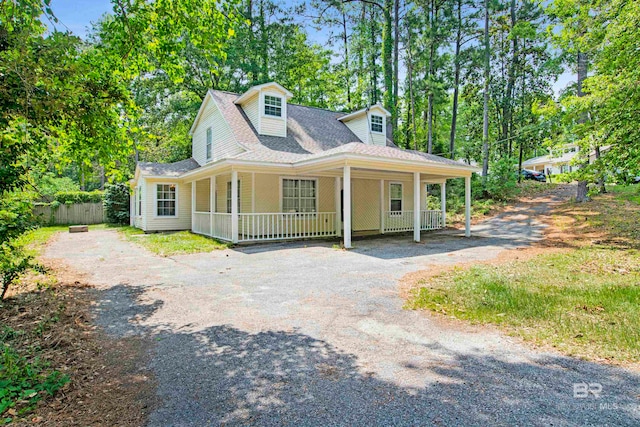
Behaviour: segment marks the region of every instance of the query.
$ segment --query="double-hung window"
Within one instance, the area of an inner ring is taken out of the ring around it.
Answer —
[[[371,115],[371,131],[377,133],[383,133],[383,117],[378,115]]]
[[[227,213],[232,213],[232,181],[228,181],[227,184],[227,204],[226,202]],[[237,208],[238,214],[240,211],[240,202],[241,186],[241,182],[239,179],[237,184],[238,190],[238,197],[237,204],[238,210]]]
[[[163,216],[165,217],[176,216],[177,194],[176,184],[157,184],[157,192],[156,196],[157,206],[157,216]]]
[[[137,193],[137,205],[138,203],[137,215],[140,216],[142,215],[142,186],[138,186],[136,193]]]
[[[282,117],[282,98],[274,96],[266,95],[264,97],[264,115],[267,116],[278,117]]]
[[[391,214],[399,215],[402,211],[402,204],[403,202],[402,197],[403,187],[402,183],[390,183],[389,191],[390,201],[390,208]]]
[[[298,179],[283,179],[282,184],[282,212],[289,213],[295,212],[304,213],[316,212],[316,197],[317,195],[316,180]]]
[[[212,159],[212,129],[210,126],[206,131],[206,157],[207,161]]]

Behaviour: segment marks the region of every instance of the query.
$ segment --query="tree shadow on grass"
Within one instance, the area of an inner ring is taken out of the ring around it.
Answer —
[[[142,316],[150,316],[163,305],[159,301],[138,303],[141,291],[122,285],[104,291],[104,295],[98,295],[98,320],[99,324],[118,323],[112,331],[152,336],[156,343],[151,363],[158,385],[158,394],[163,404],[152,413],[149,424],[154,426],[249,425],[495,425],[638,425],[640,421],[638,394],[640,377],[623,370],[561,357],[549,357],[534,361],[508,361],[481,354],[457,353],[449,350],[447,361],[425,369],[408,362],[403,364],[403,368],[426,380],[422,387],[407,387],[369,372],[362,367],[356,355],[341,351],[329,343],[296,331],[267,330],[252,334],[230,325],[219,325],[191,332],[176,329],[170,325],[144,326],[138,323]],[[583,399],[574,397],[574,383],[600,383],[603,395],[597,400],[593,395]],[[399,350],[397,360],[405,356]]]

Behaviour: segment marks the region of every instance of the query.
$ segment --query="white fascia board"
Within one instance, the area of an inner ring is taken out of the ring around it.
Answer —
[[[291,99],[294,96],[291,92],[276,82],[269,82],[260,85],[254,86],[250,88],[244,93],[237,98],[234,102],[236,104],[241,104],[245,101],[250,98],[256,93],[260,92],[263,89],[269,87],[274,86],[284,93],[287,100]]]
[[[348,121],[359,116],[367,113],[375,109],[381,110],[387,117],[391,117],[391,113],[387,110],[380,104],[374,104],[373,106],[361,109],[356,111],[337,118],[337,120],[342,121]]]

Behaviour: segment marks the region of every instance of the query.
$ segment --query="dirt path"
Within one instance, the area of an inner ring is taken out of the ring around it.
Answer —
[[[264,245],[160,259],[121,239],[115,231],[95,231],[85,234],[63,234],[48,247],[47,256],[75,264],[98,287],[96,313],[98,323],[114,336],[143,335],[155,339],[150,366],[156,377],[161,405],[151,414],[149,425],[259,424],[263,425],[639,425],[638,399],[640,377],[624,370],[531,350],[488,328],[454,328],[420,313],[405,310],[396,285],[403,275],[436,265],[494,259],[508,249],[527,247],[543,238],[544,225],[535,217],[549,212],[550,206],[566,198],[570,190],[565,189],[524,203],[474,227],[473,238],[467,239],[452,231],[425,234],[422,244],[414,244],[405,236],[356,241],[356,249],[345,252],[321,242]],[[597,382],[604,388],[601,400],[573,398],[574,383]]]

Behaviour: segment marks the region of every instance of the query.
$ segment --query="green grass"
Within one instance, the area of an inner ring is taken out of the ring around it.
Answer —
[[[66,226],[46,226],[31,230],[25,233],[18,238],[18,242],[30,250],[34,256],[40,254],[45,245],[53,235],[59,232],[65,231],[69,228]]]
[[[514,334],[535,342],[555,346],[567,353],[586,357],[640,361],[640,263],[640,254],[634,250],[621,252],[603,248],[583,248],[567,253],[540,256],[526,262],[513,262],[496,266],[476,266],[464,271],[456,271],[438,277],[416,293],[408,307],[433,310],[476,323],[489,323],[506,326]]]
[[[458,268],[422,282],[407,303],[407,308],[431,310],[475,323],[499,325],[512,334],[540,345],[550,345],[568,354],[595,360],[606,359],[618,362],[640,362],[640,252],[638,228],[640,221],[640,209],[637,190],[628,188],[611,189],[611,194],[596,197],[594,202],[586,204],[568,204],[564,215],[577,219],[575,226],[587,224],[579,233],[594,233],[606,237],[593,240],[589,236],[580,243],[569,242],[572,249],[566,251],[539,255],[534,258],[493,265],[478,265],[465,269]]]
[[[168,256],[180,254],[201,253],[227,248],[229,245],[214,239],[184,231],[168,233],[162,233],[146,234],[141,230],[129,226],[125,227],[119,227],[118,230],[128,241],[138,244],[150,251],[161,256]]]

